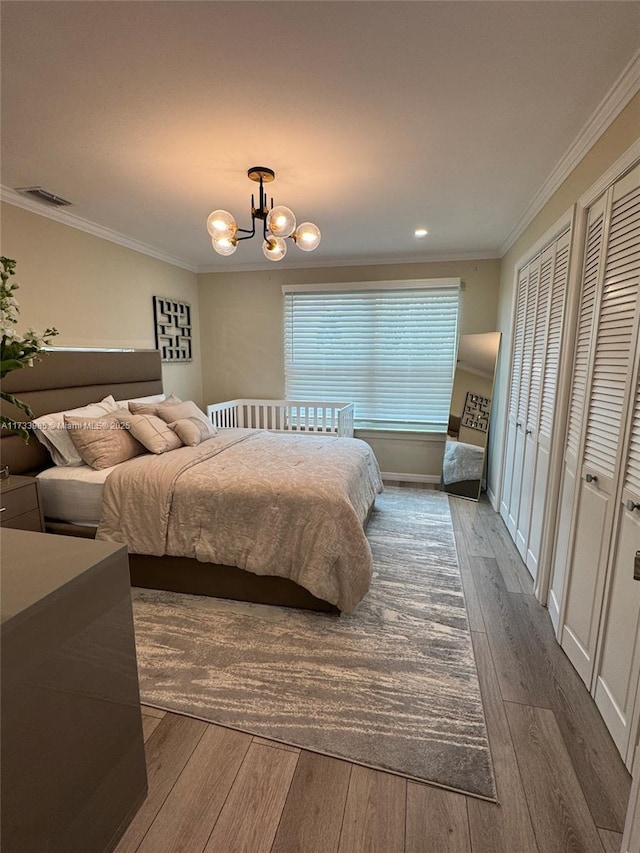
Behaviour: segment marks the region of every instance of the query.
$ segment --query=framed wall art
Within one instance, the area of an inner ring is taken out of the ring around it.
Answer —
[[[190,362],[192,358],[192,336],[191,307],[189,303],[163,297],[153,296],[156,348],[160,351],[162,362]]]

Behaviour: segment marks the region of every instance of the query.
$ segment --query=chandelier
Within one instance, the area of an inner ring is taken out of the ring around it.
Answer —
[[[261,166],[253,166],[248,171],[249,179],[259,184],[259,199],[256,207],[253,193],[251,197],[251,229],[239,228],[234,217],[227,211],[219,209],[212,212],[207,219],[207,229],[210,235],[214,250],[220,255],[229,256],[235,252],[240,241],[250,239],[256,235],[256,219],[262,220],[262,229],[263,239],[262,250],[265,257],[272,261],[278,261],[285,257],[287,250],[286,238],[291,238],[302,251],[312,251],[318,247],[321,239],[321,232],[315,224],[306,221],[297,226],[294,213],[284,205],[273,206],[273,198],[268,206],[267,196],[264,190],[264,184],[272,182],[275,178],[275,173],[272,169]]]

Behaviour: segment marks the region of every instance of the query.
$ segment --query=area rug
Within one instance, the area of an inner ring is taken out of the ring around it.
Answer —
[[[479,797],[495,800],[494,778],[447,497],[437,491],[388,487],[378,499],[367,532],[375,561],[372,588],[353,615],[340,617],[297,610],[135,588],[134,609],[141,696],[143,703]]]

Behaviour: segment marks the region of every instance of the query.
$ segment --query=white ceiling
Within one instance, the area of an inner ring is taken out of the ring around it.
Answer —
[[[307,255],[292,245],[283,266],[418,260],[450,256],[497,256],[513,228],[640,46],[639,2],[487,2],[326,1],[200,2],[26,2],[2,2],[2,186],[10,188],[38,185],[73,202],[69,213],[148,245],[196,270],[269,267],[257,238],[241,244],[235,255],[225,259],[213,253],[204,224],[211,209],[230,209],[244,228],[250,225],[248,166],[265,165],[277,170],[276,182],[269,186],[276,202],[292,206],[299,220],[311,219],[320,226],[324,238],[318,251]],[[419,241],[412,232],[422,225],[431,233]]]

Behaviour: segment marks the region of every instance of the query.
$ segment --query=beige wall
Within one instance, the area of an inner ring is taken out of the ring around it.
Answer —
[[[237,398],[281,398],[284,394],[283,311],[282,285],[454,277],[463,279],[459,330],[461,334],[496,331],[500,261],[496,260],[469,261],[288,270],[280,268],[265,271],[200,274],[199,279],[199,303],[202,328],[206,330],[202,343],[203,393],[207,403]],[[403,437],[393,433],[375,434],[367,431],[359,434],[370,442],[376,451],[383,471],[394,473],[427,475],[439,480],[445,439]]]
[[[174,391],[185,399],[202,400],[197,301],[198,295],[196,274],[158,260],[9,204],[3,204],[1,210],[1,253],[17,261],[16,279],[21,286],[17,294],[20,306],[21,331],[30,326],[40,330],[53,325],[61,332],[52,343],[61,346],[73,346],[154,348],[155,344],[152,295],[169,296],[192,304],[194,324],[194,361],[188,364],[163,365],[163,378],[166,391]]]
[[[499,488],[499,482],[504,434],[504,420],[507,401],[507,388],[512,340],[511,330],[514,295],[514,282],[518,262],[526,255],[528,251],[577,201],[596,181],[640,136],[640,92],[634,97],[611,125],[569,175],[540,212],[502,259],[498,311],[498,330],[503,333],[501,352],[496,379],[489,460],[488,479],[489,489],[495,493]]]

